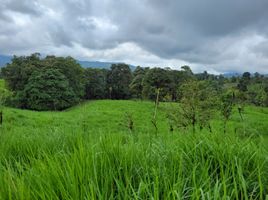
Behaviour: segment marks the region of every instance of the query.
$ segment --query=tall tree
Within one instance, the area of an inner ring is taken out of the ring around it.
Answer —
[[[244,92],[246,92],[248,90],[248,86],[250,83],[251,78],[251,74],[248,72],[244,72],[241,79],[240,80],[237,86],[239,90],[239,91]]]
[[[40,59],[40,54],[36,53],[26,57],[24,56],[19,56],[21,57],[14,56],[12,60],[12,62],[2,69],[2,74],[10,90],[14,91],[18,91],[23,90],[28,81],[29,78],[34,71],[43,68],[43,64],[41,60]]]
[[[68,79],[57,69],[48,68],[41,71],[37,71],[33,73],[28,82],[22,94],[22,98],[25,98],[26,108],[36,110],[61,110],[69,107],[77,103],[78,99],[71,87],[69,85]]]
[[[68,81],[70,86],[76,95],[76,96],[80,98],[84,96],[84,84],[83,73],[83,69],[80,65],[80,64],[76,62],[76,60],[71,57],[65,57],[67,58],[62,57],[48,56],[44,59],[45,66],[49,68],[53,68],[57,69],[63,74],[64,74]]]
[[[13,91],[14,96],[11,101],[15,106],[20,107],[26,107],[31,108],[25,94],[25,89],[29,82],[32,75],[36,72],[40,72],[45,71],[49,69],[54,69],[58,70],[62,74],[63,74],[67,81],[71,91],[73,91],[77,99],[83,97],[84,87],[83,80],[83,70],[80,66],[73,58],[69,57],[65,58],[52,56],[48,56],[44,59],[40,59],[40,54],[36,53],[29,56],[24,56],[18,57],[14,56],[11,63],[2,69],[2,73],[5,80],[10,90]]]
[[[144,97],[149,99],[154,100],[156,99],[157,91],[160,91],[159,100],[163,100],[163,99],[165,96],[170,94],[169,91],[169,85],[171,84],[172,80],[167,70],[160,68],[151,68],[146,74],[143,81],[143,92],[142,92]]]
[[[147,71],[150,69],[146,68],[142,68],[138,66],[135,70],[133,74],[133,79],[130,85],[130,90],[133,97],[138,98],[142,98],[143,82],[145,76]]]
[[[84,73],[85,91],[85,98],[88,99],[102,99],[107,97],[107,88],[106,83],[107,75],[108,71],[104,69],[97,69],[87,68],[89,69],[85,69]]]
[[[131,70],[129,66],[125,64],[112,64],[111,69],[108,73],[107,81],[107,85],[109,89],[110,97],[110,98],[115,99],[126,99],[130,98],[131,95],[129,86],[132,80],[132,74]]]

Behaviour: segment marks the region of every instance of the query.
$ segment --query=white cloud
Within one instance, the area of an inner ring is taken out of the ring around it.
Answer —
[[[253,1],[249,0],[229,0],[218,2],[207,0],[200,2],[193,0],[183,1],[169,0],[165,1],[155,0],[131,0],[127,1],[121,0],[116,1],[110,0],[52,0],[37,0],[33,1],[27,0],[4,0],[0,6],[0,54],[29,54],[35,52],[40,52],[46,54],[53,54],[65,56],[69,55],[79,59],[89,60],[120,61],[136,65],[180,68],[181,65],[190,65],[194,71],[198,72],[206,70],[210,72],[217,73],[228,71],[244,71],[268,73],[268,27],[267,23],[268,15],[267,9],[268,1],[264,0]]]

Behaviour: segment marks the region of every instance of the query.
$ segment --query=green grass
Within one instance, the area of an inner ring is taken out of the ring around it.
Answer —
[[[244,117],[246,122],[242,123],[237,113],[228,124],[228,134],[223,134],[221,119],[217,116],[212,124],[213,134],[206,131],[194,133],[177,131],[170,133],[166,117],[166,109],[177,104],[160,103],[158,119],[159,135],[155,136],[151,121],[153,114],[154,103],[144,101],[119,101],[103,100],[88,102],[63,112],[37,112],[8,108],[4,108],[4,123],[0,130],[0,199],[264,199],[268,193],[268,177],[266,141],[266,135],[268,131],[268,108],[246,107]],[[130,132],[123,124],[125,111],[133,114],[134,131]]]
[[[3,79],[0,79],[0,88],[4,88],[5,83]]]

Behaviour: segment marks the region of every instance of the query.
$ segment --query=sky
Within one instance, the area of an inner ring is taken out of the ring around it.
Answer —
[[[26,55],[37,52],[47,55],[70,56],[80,60],[93,60],[123,62],[135,65],[157,67],[169,67],[177,69],[184,65],[189,65],[194,72],[201,72],[205,70],[211,73],[238,72],[248,71],[253,72],[268,73],[268,0],[136,0],[0,0],[0,54],[9,55]]]

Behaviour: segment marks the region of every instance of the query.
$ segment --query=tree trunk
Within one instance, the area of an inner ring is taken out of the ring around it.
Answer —
[[[152,121],[153,124],[155,128],[155,132],[156,130],[155,134],[157,137],[158,133],[157,120],[157,111],[159,103],[159,99],[160,89],[158,88],[156,92],[157,92],[156,96],[155,105],[154,115]]]
[[[193,133],[195,133],[195,129],[196,121],[195,113],[192,117],[192,127]]]
[[[212,133],[212,128],[210,124],[208,126],[210,133]]]
[[[244,121],[242,114],[242,108],[240,107],[238,107],[238,110],[241,120]]]
[[[3,111],[0,111],[0,125],[2,125],[3,121]]]
[[[226,134],[226,130],[227,122],[225,119],[224,124],[224,134]]]

